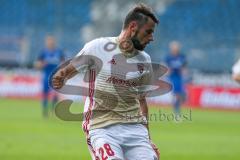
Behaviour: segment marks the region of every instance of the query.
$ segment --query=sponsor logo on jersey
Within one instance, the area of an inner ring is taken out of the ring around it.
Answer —
[[[128,80],[121,79],[117,77],[113,76],[109,77],[106,81],[106,82],[114,84],[123,85],[121,86],[135,87],[137,86],[136,82]]]

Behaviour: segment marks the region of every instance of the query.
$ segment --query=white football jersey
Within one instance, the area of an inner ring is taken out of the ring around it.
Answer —
[[[89,83],[88,95],[85,102],[84,111],[86,113],[84,118],[83,127],[85,131],[92,129],[99,128],[118,123],[143,123],[144,119],[141,113],[139,101],[137,94],[139,90],[139,86],[144,83],[148,83],[152,74],[151,59],[149,55],[143,51],[138,51],[135,53],[124,53],[120,50],[117,37],[104,37],[91,41],[85,45],[83,49],[77,54],[74,66],[80,71],[86,70]],[[77,65],[76,62],[81,61],[85,56],[84,65]]]

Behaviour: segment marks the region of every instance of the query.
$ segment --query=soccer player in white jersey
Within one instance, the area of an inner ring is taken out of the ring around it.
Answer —
[[[152,74],[151,61],[150,57],[147,53],[143,51],[147,44],[153,41],[153,32],[158,21],[150,8],[143,4],[137,4],[126,16],[121,33],[118,37],[105,37],[96,39],[89,42],[84,47],[69,64],[64,67],[59,69],[53,76],[52,80],[52,84],[55,89],[62,89],[66,81],[80,72],[86,71],[84,79],[89,83],[88,96],[86,100],[84,109],[85,115],[83,123],[83,128],[87,136],[87,141],[93,160],[159,160],[159,152],[157,148],[151,141],[149,134],[148,121],[148,109],[145,94],[137,95],[139,84],[145,84],[149,82]]]
[[[233,65],[232,70],[232,77],[236,82],[240,83],[240,59]]]

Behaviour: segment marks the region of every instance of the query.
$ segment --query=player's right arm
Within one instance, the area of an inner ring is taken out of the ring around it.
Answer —
[[[62,88],[64,84],[65,84],[67,80],[72,78],[73,77],[78,74],[82,67],[83,66],[87,66],[88,64],[87,58],[86,57],[84,53],[85,53],[85,49],[83,48],[76,57],[75,57],[69,62],[64,62],[68,64],[63,64],[52,77],[52,86],[54,89],[58,89]]]
[[[71,78],[75,76],[78,72],[76,68],[70,63],[68,65],[64,67],[59,69],[52,77],[52,86],[54,89],[58,89],[62,88],[66,81]]]
[[[52,86],[54,89],[58,89],[62,88],[66,81],[71,78],[73,77],[83,70],[84,67],[89,66],[90,59],[89,56],[90,55],[95,52],[94,51],[94,50],[98,42],[98,40],[96,39],[86,44],[83,48],[67,65],[63,65],[63,67],[60,67],[56,73],[52,76]]]

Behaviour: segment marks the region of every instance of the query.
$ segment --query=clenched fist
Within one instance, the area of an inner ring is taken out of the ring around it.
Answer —
[[[66,79],[66,70],[64,69],[60,69],[62,70],[57,71],[52,77],[51,83],[52,81],[52,86],[54,89],[58,89],[62,88],[65,83]]]
[[[72,64],[71,63],[66,66],[58,70],[53,76],[51,81],[52,85],[52,86],[54,89],[58,89],[62,88],[66,81],[76,75],[78,72]]]

